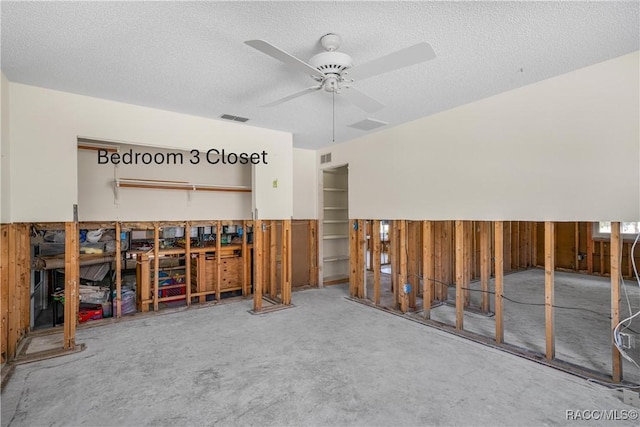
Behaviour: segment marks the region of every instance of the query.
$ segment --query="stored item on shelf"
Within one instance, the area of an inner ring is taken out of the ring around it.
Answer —
[[[81,324],[90,320],[97,320],[103,318],[103,314],[102,305],[94,304],[80,303],[78,315],[78,319]]]

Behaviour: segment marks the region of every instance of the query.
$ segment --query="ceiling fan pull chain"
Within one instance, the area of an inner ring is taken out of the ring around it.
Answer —
[[[332,125],[333,131],[332,138],[332,142],[335,143],[335,92],[334,90],[332,97]]]

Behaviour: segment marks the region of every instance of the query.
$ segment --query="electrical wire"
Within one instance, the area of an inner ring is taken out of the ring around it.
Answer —
[[[640,369],[640,365],[623,349],[623,345],[620,328],[624,323],[629,322],[626,326],[630,326],[634,318],[640,315],[640,310],[634,314],[631,314],[631,308],[629,303],[629,310],[630,316],[619,322],[614,329],[613,334],[613,338],[614,344],[623,357]],[[640,278],[638,275],[637,267],[635,261],[635,248],[640,238],[640,232],[634,241],[629,255],[631,259],[634,272],[639,288],[640,286]],[[625,286],[623,281],[623,286]]]

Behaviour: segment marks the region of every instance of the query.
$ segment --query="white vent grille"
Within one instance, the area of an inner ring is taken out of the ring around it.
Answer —
[[[321,164],[327,163],[331,162],[331,153],[329,153],[321,155]]]

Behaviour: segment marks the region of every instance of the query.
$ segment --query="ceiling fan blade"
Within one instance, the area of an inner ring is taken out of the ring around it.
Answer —
[[[281,104],[290,100],[304,95],[311,92],[315,91],[320,90],[322,86],[318,85],[319,86],[315,86],[307,88],[275,101],[261,106],[264,107],[269,107]]]
[[[357,81],[412,65],[433,59],[436,55],[429,43],[423,42],[395,52],[354,67],[346,71],[346,77]]]
[[[347,99],[356,106],[369,113],[378,111],[383,108],[384,108],[384,104],[383,104],[360,91],[350,86],[345,86],[343,91],[340,93],[344,94]]]
[[[250,40],[244,42],[246,44],[300,71],[313,77],[321,77],[325,74],[308,64],[280,49],[263,40]]]

